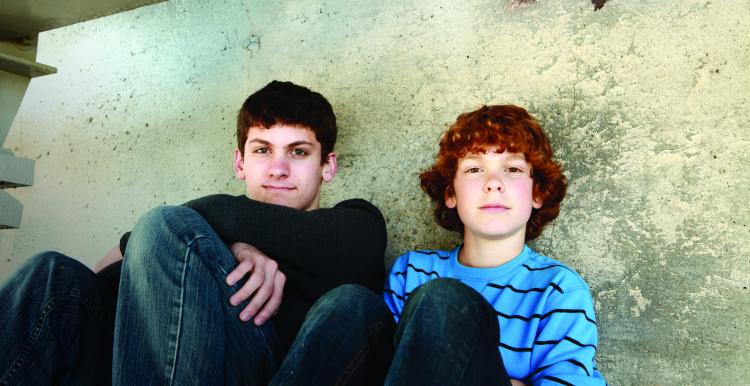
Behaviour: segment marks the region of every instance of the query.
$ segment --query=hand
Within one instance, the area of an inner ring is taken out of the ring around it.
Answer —
[[[270,317],[276,313],[281,303],[286,276],[278,268],[278,264],[254,247],[245,243],[238,242],[231,245],[230,249],[239,263],[232,272],[227,275],[226,281],[227,285],[232,286],[249,273],[248,279],[240,289],[229,298],[230,304],[236,306],[250,298],[249,304],[240,312],[240,319],[246,322],[254,317],[254,323],[259,326],[266,322]]]
[[[522,382],[520,381],[515,379],[511,379],[511,385],[514,386],[527,386]]]

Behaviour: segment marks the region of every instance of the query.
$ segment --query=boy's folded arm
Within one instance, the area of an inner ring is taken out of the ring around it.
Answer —
[[[546,306],[532,350],[532,372],[526,381],[534,385],[584,384],[589,385],[606,385],[605,380],[595,368],[594,358],[596,353],[598,342],[598,336],[594,313],[593,304],[588,287],[568,291],[549,300]]]
[[[385,221],[378,208],[364,200],[358,199],[344,201],[331,208],[304,211],[283,206],[259,202],[246,197],[217,194],[190,201],[182,205],[194,210],[203,217],[221,239],[228,243],[240,241],[254,246],[289,270],[291,274],[301,274],[318,283],[321,279],[329,284],[329,289],[344,283],[360,283],[375,291],[380,291],[384,278],[383,260],[386,243]],[[130,232],[121,237],[120,250],[124,255]]]
[[[212,195],[188,202],[184,205],[197,211],[224,241],[241,241],[254,246],[282,265],[315,278],[323,279],[333,286],[353,282],[362,284],[379,291],[384,278],[383,260],[386,243],[385,221],[378,208],[364,200],[356,199],[344,201],[331,208],[325,208],[307,211],[251,200],[244,196]]]

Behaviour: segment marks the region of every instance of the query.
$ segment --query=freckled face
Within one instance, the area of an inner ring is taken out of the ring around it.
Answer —
[[[453,183],[455,195],[446,195],[445,202],[449,208],[456,208],[464,226],[464,238],[476,237],[483,239],[513,239],[522,243],[525,241],[525,228],[533,208],[541,208],[541,203],[533,199],[533,180],[531,176],[531,168],[522,153],[497,152],[498,148],[492,148],[484,153],[471,153],[459,160]]]
[[[246,193],[249,198],[263,202],[281,205],[303,210],[313,210],[319,207],[320,188],[322,183],[331,181],[336,173],[336,156],[333,152],[327,155],[325,163],[321,164],[321,146],[310,129],[295,126],[275,125],[267,129],[256,127],[249,128],[246,142],[244,146],[244,155],[236,148],[235,153],[235,169],[237,177],[246,182]]]

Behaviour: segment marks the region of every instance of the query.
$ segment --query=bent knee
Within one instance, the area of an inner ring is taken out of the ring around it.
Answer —
[[[24,268],[36,272],[34,273],[50,272],[56,269],[66,269],[74,271],[91,271],[85,265],[77,260],[55,251],[44,251],[33,256],[24,264]]]
[[[37,282],[45,282],[48,284],[53,284],[61,278],[67,278],[74,281],[87,280],[95,276],[92,270],[82,263],[75,259],[55,251],[45,251],[37,254],[31,257],[19,270],[16,276]],[[54,280],[51,278],[59,278]]]
[[[384,314],[389,312],[382,297],[362,285],[352,284],[345,284],[331,290],[322,296],[312,308],[317,312],[349,314],[376,315]]]
[[[142,215],[136,224],[128,240],[128,250],[134,245],[150,249],[155,245],[160,245],[167,239],[174,237],[180,238],[179,235],[188,231],[194,232],[196,228],[191,224],[205,223],[201,216],[194,210],[183,206],[159,206],[148,211]]]
[[[451,278],[437,278],[421,285],[413,292],[412,297],[416,296],[427,297],[435,297],[443,299],[462,299],[460,300],[471,299],[477,297],[481,298],[481,295],[473,289],[459,280]]]
[[[182,206],[175,206],[163,205],[150,209],[141,216],[134,229],[134,233],[138,228],[157,228],[173,222],[177,218],[201,218],[199,214],[193,209]]]
[[[480,293],[467,285],[456,279],[448,278],[438,278],[430,281],[419,286],[409,297],[408,302],[415,303],[421,307],[428,307],[437,310],[458,306],[472,314],[491,310],[491,307],[487,301]]]

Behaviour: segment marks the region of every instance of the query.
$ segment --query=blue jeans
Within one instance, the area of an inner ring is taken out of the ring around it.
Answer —
[[[272,386],[293,385],[297,386],[304,385],[316,386],[327,385],[383,385],[384,378],[393,354],[393,337],[395,325],[389,310],[381,298],[363,286],[348,284],[331,290],[317,301],[308,313],[296,338],[276,375],[271,382]]]
[[[0,385],[104,385],[111,382],[111,366],[115,303],[114,291],[89,269],[78,261],[54,252],[45,252],[33,257],[0,288],[0,354]]]
[[[435,279],[419,287],[410,295],[394,333],[393,318],[381,297],[362,287],[354,285],[341,287],[324,295],[311,310],[300,333],[272,383],[274,385],[383,385],[511,385],[498,350],[499,329],[494,309],[479,293],[455,279]]]
[[[162,385],[265,385],[272,377],[280,362],[281,348],[277,334],[271,322],[258,327],[251,323],[243,323],[238,317],[245,304],[235,307],[229,304],[229,297],[241,287],[241,282],[231,287],[225,284],[226,275],[237,265],[234,256],[209,225],[193,210],[183,207],[161,207],[150,211],[140,219],[130,236],[122,270],[115,328],[113,363],[113,384]]]
[[[54,253],[44,253],[31,258],[0,290],[0,353],[0,385],[74,384],[79,385],[127,384],[148,385],[266,385],[280,364],[280,344],[271,321],[260,327],[239,321],[239,313],[244,304],[233,308],[227,300],[243,283],[230,287],[225,284],[225,277],[236,265],[235,258],[205,221],[193,210],[182,207],[161,207],[150,211],[141,218],[130,236],[120,279],[119,296],[89,269],[73,259]]]

